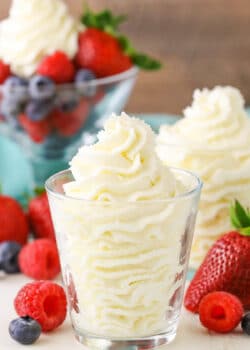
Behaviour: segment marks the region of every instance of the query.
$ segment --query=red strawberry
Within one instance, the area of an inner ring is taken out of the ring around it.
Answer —
[[[65,53],[60,51],[56,51],[55,53],[49,56],[45,57],[41,63],[40,64],[37,70],[37,73],[48,77],[58,84],[67,83],[72,82],[74,78],[75,72],[75,68],[72,62]]]
[[[29,204],[29,212],[28,212],[30,224],[34,234],[36,238],[49,238],[55,240],[55,235],[51,216],[50,211],[47,195],[46,193],[42,193],[36,197],[31,200]]]
[[[68,137],[72,136],[78,132],[83,126],[84,125],[89,113],[89,105],[87,101],[86,100],[82,100],[74,111],[66,113],[63,112],[59,110],[54,111],[50,116],[51,123],[58,132],[60,134],[63,136]]]
[[[231,293],[238,297],[246,309],[250,309],[250,222],[250,212],[245,210],[237,200],[231,208],[231,216],[232,224],[239,230],[230,232],[226,234],[216,241],[209,251],[205,259],[192,280],[186,293],[185,300],[185,307],[192,312],[198,312],[199,305],[202,298],[209,293],[215,291],[223,291]]]
[[[0,61],[0,84],[3,84],[5,81],[11,74],[10,66],[6,64],[1,60]]]
[[[23,128],[28,134],[33,141],[37,143],[42,143],[50,133],[51,129],[48,119],[47,117],[46,119],[39,121],[33,121],[25,114],[20,114],[18,118],[20,123]]]
[[[230,332],[235,329],[241,320],[244,311],[240,300],[235,296],[229,293],[223,292],[213,292],[208,294],[201,300],[199,308],[199,312],[200,320],[204,327],[219,333],[226,333]]]
[[[7,196],[0,195],[0,242],[9,241],[15,241],[21,244],[25,244],[27,240],[28,234],[28,225],[25,214],[22,209],[18,202],[12,198]]]
[[[120,45],[116,38],[107,33],[94,28],[90,28],[82,32],[79,36],[79,50],[76,57],[76,61],[79,66],[83,68],[87,68],[93,71],[97,77],[102,77],[109,76],[120,73],[127,70],[132,66],[132,62],[129,56],[124,54]]]

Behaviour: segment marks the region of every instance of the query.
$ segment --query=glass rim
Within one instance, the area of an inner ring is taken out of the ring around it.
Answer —
[[[152,203],[156,203],[173,202],[194,196],[200,193],[201,189],[202,189],[203,183],[199,176],[195,173],[188,170],[174,167],[169,167],[170,171],[177,172],[187,175],[193,178],[196,182],[195,187],[191,189],[183,192],[173,197],[166,198],[162,199],[155,199],[135,201],[126,201],[122,200],[110,201],[100,201],[81,198],[78,198],[64,194],[60,193],[59,191],[55,191],[51,186],[52,182],[57,178],[66,174],[70,173],[72,174],[70,169],[63,170],[53,175],[46,180],[45,184],[45,188],[47,192],[51,195],[60,199],[64,199],[66,198],[72,200],[95,204],[96,205],[111,205],[115,203],[118,204],[134,204],[139,205]]]
[[[102,78],[93,79],[85,82],[77,83],[77,86],[74,82],[63,84],[57,84],[55,85],[57,90],[62,90],[68,88],[77,87],[81,88],[106,85],[107,84],[118,83],[116,82],[124,81],[130,78],[134,77],[138,74],[139,70],[138,66],[133,66],[127,70],[123,72],[106,77]],[[15,89],[21,91],[19,90],[27,89],[27,87],[19,86],[20,87],[15,87]],[[0,91],[2,91],[4,85],[0,83]]]

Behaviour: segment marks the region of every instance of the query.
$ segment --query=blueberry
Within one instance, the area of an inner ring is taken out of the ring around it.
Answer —
[[[31,100],[27,105],[25,111],[25,112],[30,119],[34,121],[40,121],[46,118],[51,111],[53,110],[54,106],[54,101],[52,100]]]
[[[12,338],[18,342],[24,345],[29,345],[34,343],[39,337],[41,333],[41,327],[39,323],[33,319],[27,316],[25,317],[21,317],[11,321],[9,327],[9,333]]]
[[[78,94],[75,90],[63,88],[59,92],[58,90],[56,105],[64,112],[70,112],[76,109],[80,101],[80,98]]]
[[[28,81],[22,78],[14,76],[12,76],[5,81],[3,87],[3,95],[9,99],[10,100],[20,102],[25,102],[28,98]]]
[[[242,329],[245,334],[250,335],[250,312],[248,313],[246,313],[242,319],[241,324]]]
[[[43,76],[39,75],[35,75],[37,76],[32,77],[29,84],[29,92],[31,96],[33,99],[44,100],[52,98],[55,94],[56,88],[55,84],[50,78]]]
[[[96,79],[96,77],[92,71],[87,69],[82,69],[78,71],[75,77],[75,82],[78,89],[82,94],[83,96],[90,97],[94,96],[96,92],[96,85],[91,81]]]
[[[1,103],[1,112],[6,118],[11,117],[15,117],[22,112],[23,108],[22,104],[17,101],[12,100],[8,98],[3,98],[2,102]]]
[[[12,274],[20,272],[19,266],[18,263],[18,256],[21,249],[21,245],[15,242],[9,241],[7,241],[0,244],[0,264],[1,268],[4,272],[8,274]]]

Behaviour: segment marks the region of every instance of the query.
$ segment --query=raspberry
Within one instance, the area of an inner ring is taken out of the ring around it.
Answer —
[[[37,280],[44,279],[53,279],[59,274],[60,270],[60,265],[58,253],[56,243],[50,239],[37,239],[23,247],[19,255],[19,265],[21,272],[30,277]]]
[[[213,292],[206,295],[201,301],[199,307],[199,312],[200,320],[204,327],[208,328],[210,330],[220,333],[227,333],[233,330],[240,322],[244,312],[242,304],[240,300],[235,296],[229,293],[225,292]]]
[[[37,70],[37,73],[41,75],[46,76],[53,80],[55,82],[59,84],[66,83],[73,81],[75,73],[75,68],[72,62],[65,53],[60,51],[56,51],[54,54],[49,56],[45,57],[39,66]]]
[[[14,305],[17,313],[19,316],[24,317],[28,316],[32,318],[38,322],[41,326],[43,331],[47,332],[53,330],[62,324],[66,317],[67,309],[66,295],[62,287],[52,282],[48,281],[38,281],[26,284],[18,293],[14,301]]]
[[[0,84],[3,84],[5,81],[11,74],[10,66],[6,64],[1,60],[0,61]]]

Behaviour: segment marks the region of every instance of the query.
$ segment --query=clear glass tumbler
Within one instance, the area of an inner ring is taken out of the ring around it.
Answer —
[[[175,337],[182,304],[188,262],[199,198],[202,185],[198,177],[188,171],[172,169],[175,177],[181,181],[187,190],[173,198],[161,200],[149,200],[134,202],[106,202],[75,199],[64,194],[63,185],[73,179],[69,170],[56,174],[49,179],[46,184],[60,255],[64,283],[66,287],[71,319],[77,339],[86,346],[92,349],[147,349],[169,343]]]

